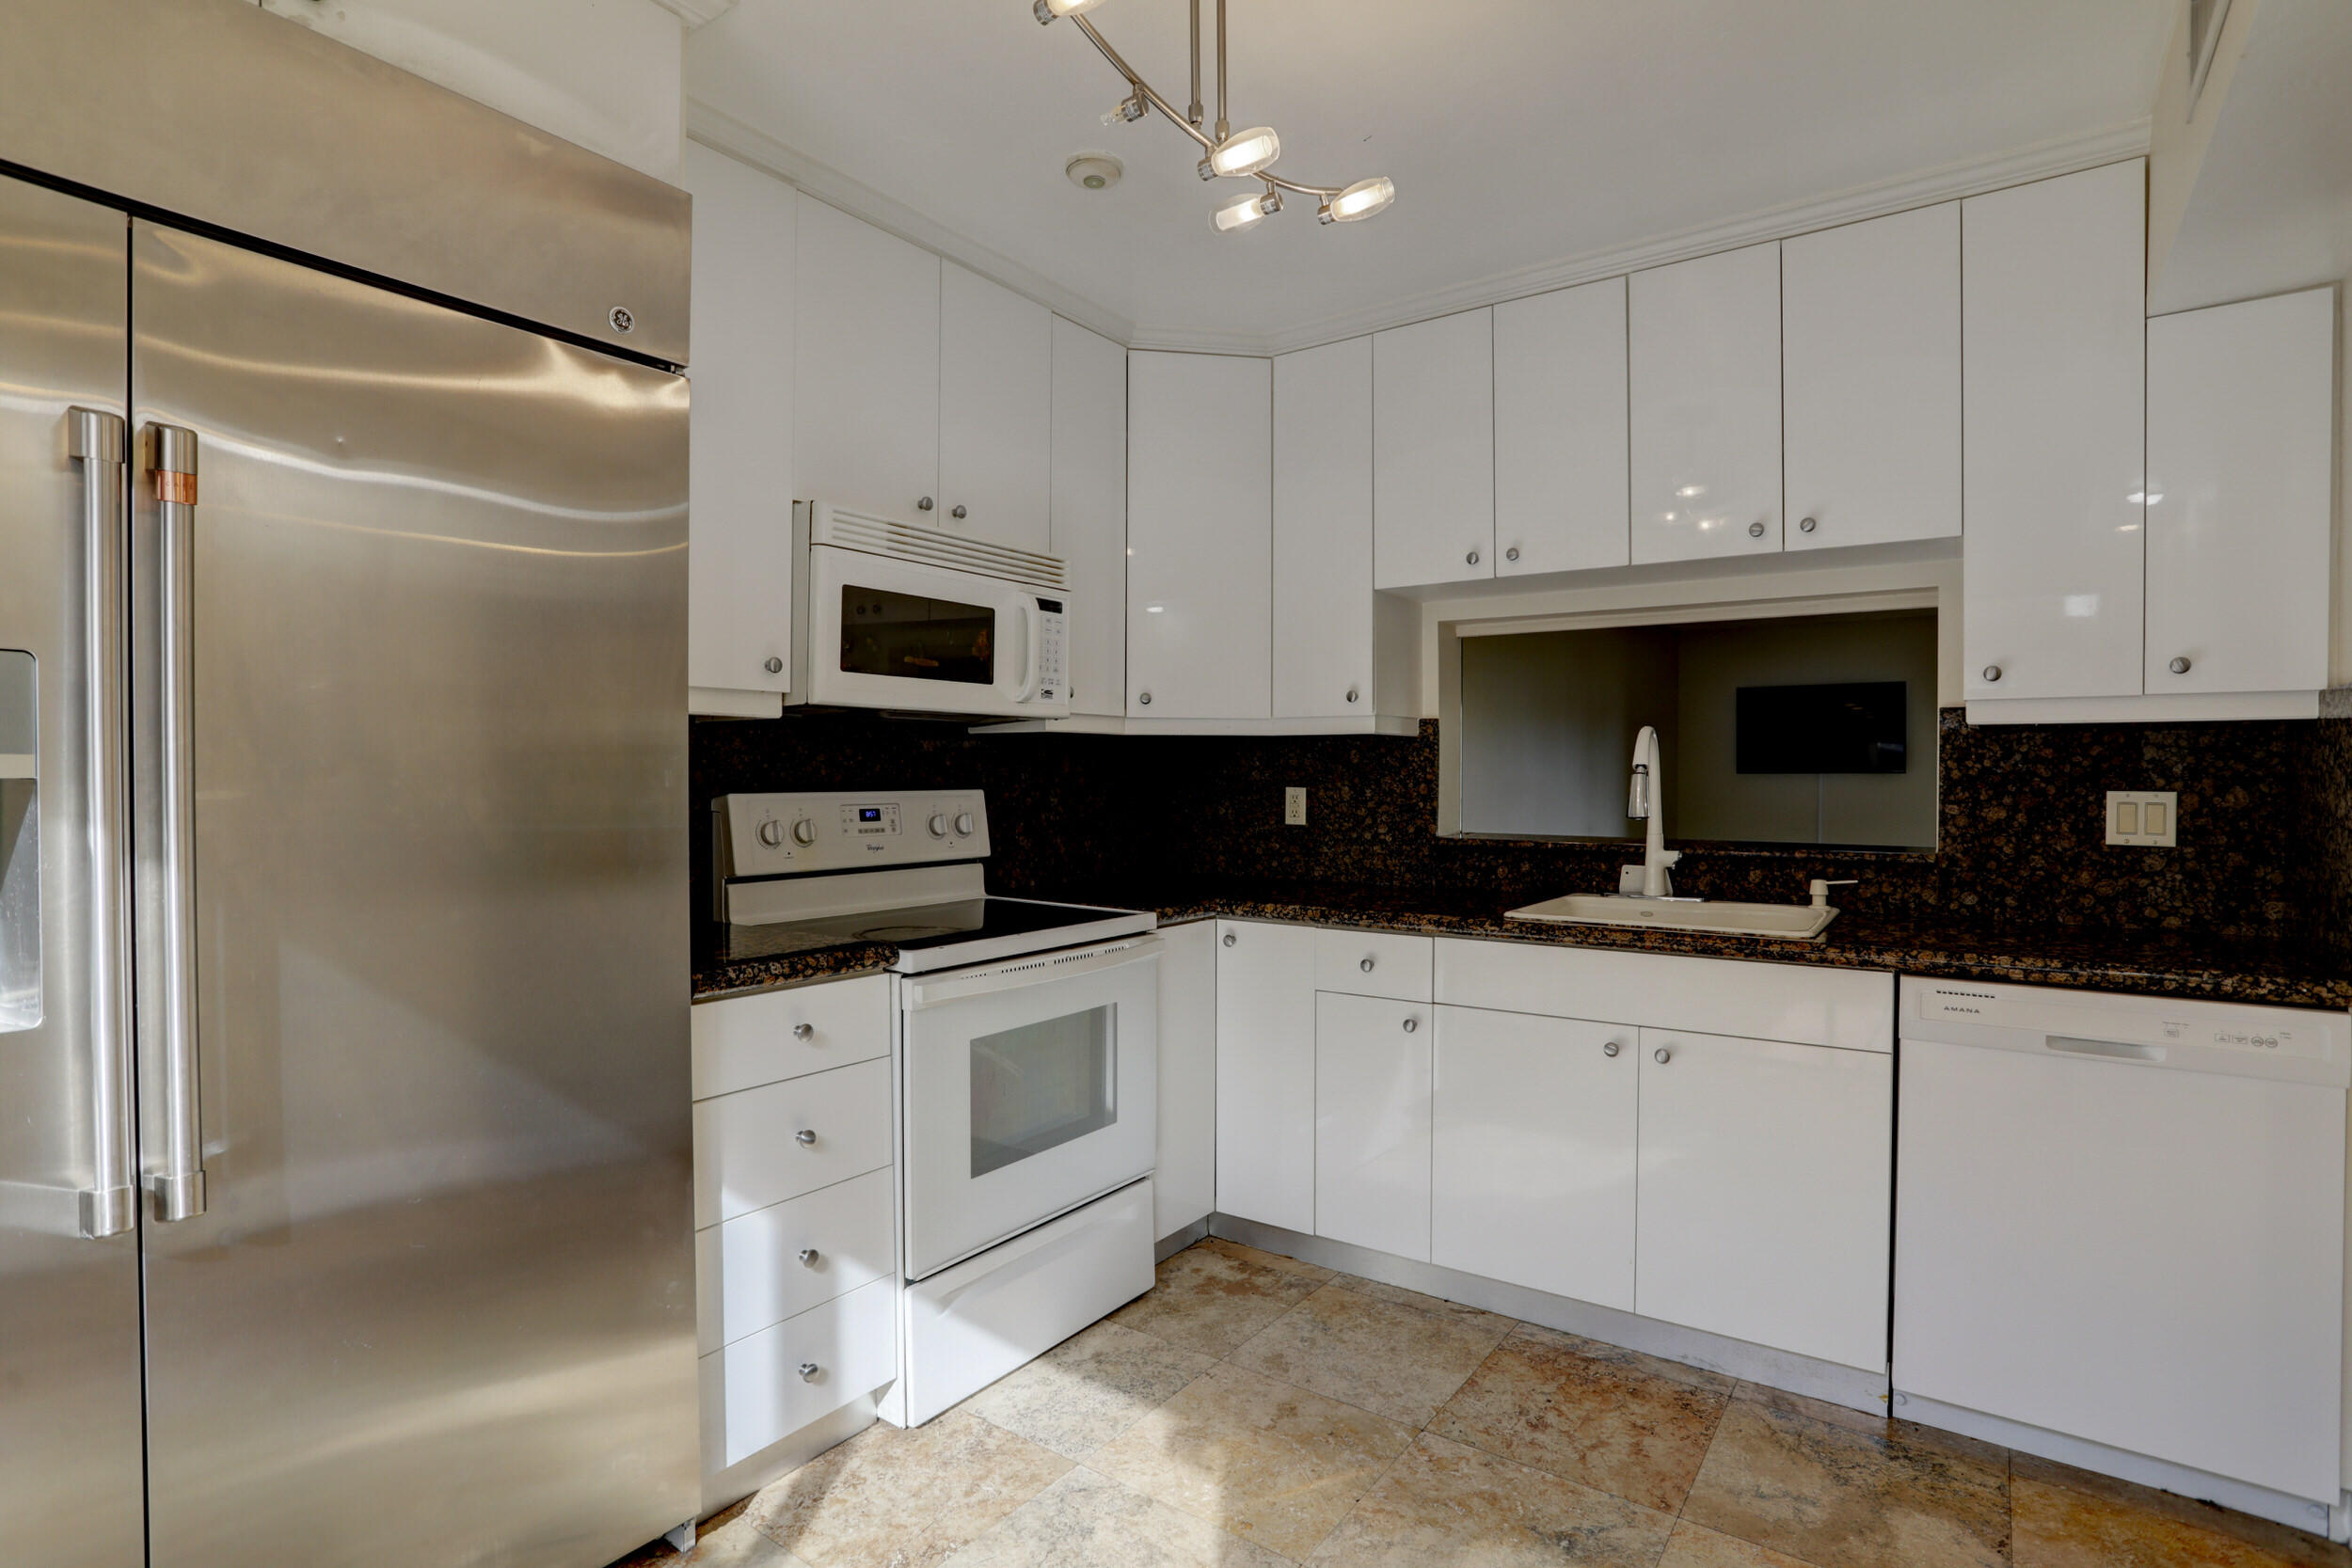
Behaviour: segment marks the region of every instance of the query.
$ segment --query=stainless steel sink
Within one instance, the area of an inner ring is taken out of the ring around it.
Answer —
[[[1839,911],[1835,906],[1786,905],[1723,901],[1650,899],[1623,895],[1580,894],[1565,896],[1506,911],[1507,920],[1637,927],[1745,936],[1775,940],[1811,940],[1819,937]]]

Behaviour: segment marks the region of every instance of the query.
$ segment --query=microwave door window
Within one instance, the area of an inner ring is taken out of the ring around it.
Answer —
[[[840,666],[845,673],[983,686],[994,684],[995,612],[991,608],[875,588],[846,586],[842,590]]]
[[[1116,1005],[1108,1005],[975,1038],[971,1042],[971,1177],[975,1179],[1117,1123],[1116,1049]]]

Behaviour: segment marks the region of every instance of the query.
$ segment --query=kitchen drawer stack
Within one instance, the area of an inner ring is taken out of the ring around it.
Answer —
[[[890,979],[873,975],[698,1005],[692,1012],[697,1286],[705,1473],[715,1476],[890,1383],[897,1376]]]

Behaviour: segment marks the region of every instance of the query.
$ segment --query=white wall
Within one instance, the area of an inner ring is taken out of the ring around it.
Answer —
[[[262,7],[517,119],[674,184],[680,179],[683,21],[656,0],[258,0]]]

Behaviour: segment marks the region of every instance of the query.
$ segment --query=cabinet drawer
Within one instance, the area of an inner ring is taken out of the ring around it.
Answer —
[[[696,1232],[699,1337],[703,1353],[708,1353],[895,1272],[895,1172],[887,1166]]]
[[[1426,937],[1319,927],[1315,940],[1315,990],[1426,1003],[1432,999],[1433,939]]]
[[[872,975],[695,1005],[691,1009],[692,1097],[697,1101],[886,1055],[891,1043],[890,976]]]
[[[893,1281],[882,1278],[700,1358],[703,1465],[706,1474],[715,1474],[744,1460],[896,1378],[897,1363]]]
[[[1885,973],[1741,959],[1719,959],[1452,938],[1436,941],[1436,1000],[1441,1004],[1597,1021],[1636,1021],[1653,1026],[1892,1053],[1894,1030],[1894,975]]]
[[[890,1164],[892,1152],[891,1067],[887,1057],[705,1101],[694,1105],[695,1225],[707,1227]],[[814,1135],[804,1143],[797,1136],[803,1129]]]

